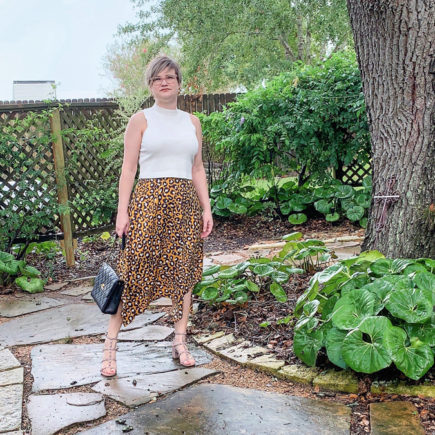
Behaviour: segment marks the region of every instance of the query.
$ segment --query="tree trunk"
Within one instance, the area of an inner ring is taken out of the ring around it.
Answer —
[[[434,205],[435,199],[435,97],[435,75],[430,73],[430,64],[435,55],[435,0],[347,0],[347,4],[363,86],[372,145],[373,193],[368,225],[362,250],[377,249],[389,257],[398,258],[435,257]],[[377,198],[377,196],[390,196],[390,198]]]

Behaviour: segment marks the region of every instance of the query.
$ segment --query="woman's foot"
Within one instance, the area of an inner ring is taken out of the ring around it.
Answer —
[[[172,357],[175,359],[179,359],[180,364],[187,367],[194,366],[196,362],[190,353],[187,349],[186,343],[181,336],[181,340],[174,339],[174,341],[172,344]],[[179,333],[175,332],[174,334],[177,335],[186,336],[186,333]]]
[[[102,368],[100,372],[102,376],[108,377],[112,377],[116,375],[116,350],[118,350],[116,346],[117,338],[110,338],[106,333],[106,338],[104,347],[102,364],[103,362]],[[109,345],[107,346],[107,342]]]

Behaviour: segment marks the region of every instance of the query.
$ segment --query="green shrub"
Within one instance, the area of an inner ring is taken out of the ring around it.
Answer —
[[[272,179],[277,175],[293,170],[298,171],[300,187],[309,179],[324,179],[330,168],[338,169],[342,164],[348,165],[355,159],[362,163],[368,163],[370,143],[360,76],[354,53],[344,52],[335,54],[323,63],[316,65],[297,64],[292,71],[283,73],[269,80],[263,85],[238,97],[237,101],[228,103],[223,112],[212,114],[209,122],[204,122],[204,137],[214,145],[216,149],[229,165],[229,172],[237,177],[248,175],[252,177]]]
[[[294,352],[302,361],[311,366],[315,365],[318,352],[324,346],[331,362],[341,368],[349,367],[358,372],[373,373],[388,367],[393,364],[410,379],[418,380],[434,365],[435,334],[435,317],[434,313],[435,297],[435,260],[424,258],[415,260],[409,259],[387,259],[379,251],[367,251],[358,256],[341,261],[314,275],[310,281],[308,288],[298,300],[294,312],[299,319],[295,327],[294,338]]]

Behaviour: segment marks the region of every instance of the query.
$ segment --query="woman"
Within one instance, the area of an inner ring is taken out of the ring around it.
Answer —
[[[120,254],[117,265],[119,277],[126,282],[117,313],[111,316],[106,336],[101,374],[110,377],[116,375],[116,342],[121,323],[126,326],[154,300],[164,296],[171,298],[175,337],[172,347],[172,356],[185,366],[193,366],[195,361],[187,349],[185,339],[189,313],[192,313],[191,294],[194,285],[201,280],[203,260],[203,239],[210,234],[213,224],[205,171],[202,160],[202,137],[200,121],[197,117],[177,108],[177,98],[181,85],[182,77],[178,64],[166,56],[159,56],[151,61],[147,68],[146,80],[155,102],[152,107],[142,110],[131,117],[126,128],[124,139],[124,156],[119,186],[119,200],[116,224],[116,232],[120,237],[126,233],[126,247]],[[138,162],[140,167],[139,180],[130,199]]]

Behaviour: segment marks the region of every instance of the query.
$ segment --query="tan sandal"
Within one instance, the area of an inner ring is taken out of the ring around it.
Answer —
[[[181,364],[186,367],[194,366],[196,363],[189,351],[187,349],[186,342],[184,341],[181,343],[172,343],[172,358],[175,359],[179,359],[180,364]],[[187,360],[194,360],[192,364],[188,364],[184,363],[186,360],[185,358],[182,362],[180,356],[184,354],[188,354]],[[177,348],[177,346],[184,346],[186,349],[180,352]],[[178,333],[176,332],[173,334],[178,335],[186,336],[188,334],[184,333]]]
[[[108,349],[105,344],[105,346],[103,352],[103,357],[104,357],[104,352],[109,352],[109,358],[105,358],[102,361],[102,363],[109,360],[109,364],[108,364],[100,370],[101,375],[105,377],[111,377],[115,376],[117,372],[116,369],[116,365],[114,369],[112,366],[112,362],[116,362],[116,354],[115,352],[115,357],[112,357],[112,352],[118,350],[116,346],[116,344],[117,338],[109,338],[107,332],[105,338],[110,341],[111,339],[110,344]],[[115,346],[113,349],[112,345],[112,341],[115,341]]]

